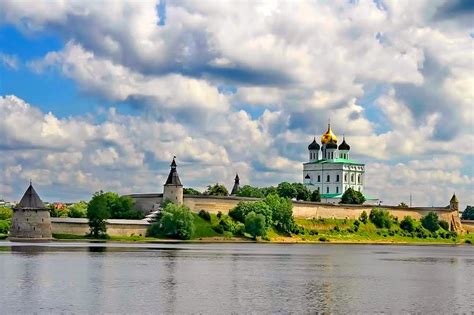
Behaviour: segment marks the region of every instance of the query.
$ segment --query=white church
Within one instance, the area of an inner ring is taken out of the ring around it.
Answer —
[[[375,204],[379,201],[364,194],[365,171],[365,164],[355,161],[350,158],[350,147],[344,137],[341,144],[337,145],[338,139],[331,129],[330,123],[328,128],[321,138],[321,146],[316,141],[316,137],[308,147],[309,155],[309,161],[303,164],[303,183],[312,191],[316,189],[320,191],[322,202],[337,203],[341,200],[342,194],[349,188],[359,191],[366,197],[366,204]]]

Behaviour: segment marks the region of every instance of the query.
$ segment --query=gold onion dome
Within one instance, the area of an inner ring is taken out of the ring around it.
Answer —
[[[324,144],[332,143],[337,144],[337,138],[336,136],[332,131],[329,123],[328,125],[328,130],[323,134],[321,138],[321,142],[324,146]]]

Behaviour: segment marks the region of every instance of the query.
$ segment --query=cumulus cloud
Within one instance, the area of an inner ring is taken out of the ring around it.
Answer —
[[[53,34],[63,39],[65,47],[28,62],[29,68],[38,73],[53,71],[74,81],[82,92],[117,104],[128,103],[140,109],[140,116],[119,115],[113,108],[107,113],[105,121],[98,123],[86,117],[57,118],[54,113],[44,113],[15,96],[2,97],[1,104],[5,117],[0,124],[0,148],[16,152],[4,169],[21,166],[24,173],[36,166],[38,178],[59,177],[63,183],[75,176],[82,181],[124,190],[117,175],[107,176],[118,169],[130,170],[130,190],[154,190],[152,182],[161,179],[162,174],[155,173],[145,180],[143,175],[158,169],[166,173],[168,158],[175,154],[180,157],[193,185],[205,186],[200,177],[229,182],[236,171],[240,171],[256,184],[269,184],[284,180],[301,180],[301,164],[306,158],[306,146],[314,135],[319,136],[324,130],[329,117],[338,136],[344,134],[351,145],[353,157],[374,162],[374,166],[368,165],[369,188],[387,200],[397,201],[407,191],[390,170],[395,168],[419,187],[435,182],[439,184],[436,189],[450,188],[472,193],[472,174],[464,174],[466,160],[473,156],[474,130],[472,48],[471,28],[465,23],[472,15],[472,8],[463,1],[365,1],[327,2],[247,1],[214,3],[187,1],[168,2],[160,10],[166,10],[166,18],[158,14],[156,1],[112,1],[90,2],[37,1],[26,6],[16,1],[0,1],[0,23],[13,25],[29,36]],[[392,197],[377,189],[385,177],[389,188],[397,191]],[[52,165],[68,165],[70,170],[56,170]],[[34,162],[35,151],[41,158]],[[378,92],[370,96],[372,86]],[[451,158],[451,169],[445,168]]]

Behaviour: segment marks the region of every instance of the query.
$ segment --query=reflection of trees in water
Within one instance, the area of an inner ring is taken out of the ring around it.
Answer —
[[[165,313],[172,314],[176,313],[176,301],[177,297],[176,290],[177,283],[176,276],[176,256],[178,252],[177,250],[169,250],[164,253],[164,269],[166,277],[164,279],[162,288],[164,292],[157,297],[159,298],[163,297]]]
[[[106,291],[104,285],[104,277],[106,276],[104,266],[104,261],[105,255],[102,253],[107,251],[105,247],[97,247],[89,246],[88,249],[88,253],[89,259],[87,259],[87,263],[88,263],[86,272],[90,275],[86,278],[88,283],[84,285],[90,289],[86,291],[87,298],[83,300],[86,300],[90,307],[89,312],[94,313],[98,313],[103,312],[104,306],[104,302],[107,298],[106,294],[105,296]]]

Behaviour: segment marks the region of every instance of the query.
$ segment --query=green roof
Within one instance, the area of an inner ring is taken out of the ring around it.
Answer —
[[[348,159],[339,158],[332,160],[322,159],[317,161],[304,163],[305,164],[348,164],[359,165],[363,165],[363,163],[358,162],[354,160]]]

